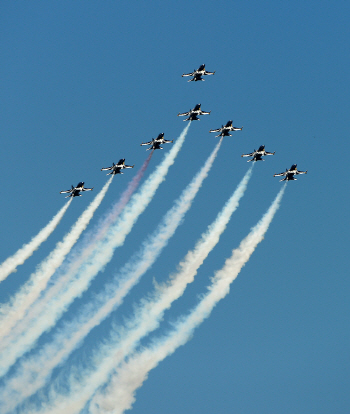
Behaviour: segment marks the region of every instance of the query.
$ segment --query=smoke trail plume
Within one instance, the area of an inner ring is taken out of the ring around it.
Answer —
[[[25,398],[33,394],[43,385],[55,366],[59,365],[81,341],[93,327],[97,325],[111,313],[140,278],[153,264],[182,220],[191,205],[194,198],[208,174],[216,157],[222,142],[222,138],[204,165],[184,191],[174,205],[164,217],[162,221],[153,234],[143,244],[140,252],[132,258],[114,278],[113,282],[107,284],[103,292],[91,303],[85,306],[77,317],[71,322],[65,324],[54,337],[53,342],[45,345],[40,351],[40,355],[35,354],[21,363],[14,376],[6,382],[6,386],[0,389],[0,399],[6,410],[12,409]],[[244,190],[251,175],[252,167],[242,182],[241,191],[236,191],[237,195],[226,208],[226,216],[230,216],[232,209],[237,207],[239,198],[243,195]],[[212,245],[213,239],[218,240],[213,230],[206,235],[211,238],[211,242],[205,244]],[[227,224],[230,217],[218,220],[222,226]],[[187,259],[192,262],[192,257]]]
[[[94,414],[102,414],[107,413],[119,414],[130,408],[135,400],[135,392],[143,383],[147,379],[149,371],[157,366],[161,361],[174,352],[180,346],[185,344],[191,337],[195,328],[202,323],[204,319],[208,317],[217,303],[229,293],[231,283],[235,280],[241,269],[249,259],[257,246],[262,240],[280,204],[286,186],[284,186],[264,216],[241,243],[239,247],[233,251],[232,256],[226,260],[224,267],[212,277],[212,285],[208,287],[208,292],[188,316],[181,318],[171,333],[153,342],[152,346],[140,352],[135,354],[118,368],[118,373],[111,378],[106,388],[95,395],[90,404],[90,411]],[[109,364],[114,364],[112,359]]]
[[[109,227],[104,238],[98,243],[93,252],[75,274],[70,274],[70,279],[64,276],[59,278],[50,294],[50,300],[41,301],[41,306],[36,308],[36,312],[30,312],[31,318],[26,318],[26,325],[20,335],[12,336],[7,343],[6,352],[0,353],[0,373],[6,372],[9,366],[14,363],[16,359],[31,348],[37,339],[44,331],[53,326],[74,298],[83,293],[88,287],[93,278],[111,259],[115,249],[123,244],[126,237],[141,214],[152,199],[159,185],[163,182],[170,167],[174,162],[176,157],[182,146],[189,128],[189,123],[162,162],[144,183],[138,193],[134,194],[129,203],[124,209],[115,223]],[[56,296],[51,295],[53,291],[60,291]]]
[[[68,253],[89,223],[94,213],[102,201],[112,181],[113,175],[73,226],[69,233],[64,237],[63,241],[58,243],[55,248],[50,254],[37,268],[36,272],[32,274],[27,282],[22,286],[17,294],[5,305],[1,306],[1,316],[0,320],[1,334],[4,337],[1,343],[1,347],[5,347],[15,338],[11,337],[11,330],[24,316],[29,307],[37,300],[41,293],[46,287],[49,280],[56,270],[62,263]],[[9,353],[12,354],[13,347],[9,346],[6,350],[2,350],[0,354],[0,375],[4,375],[10,365],[14,362],[14,358],[9,358]]]
[[[22,265],[39,247],[50,235],[55,229],[61,220],[63,216],[68,208],[72,200],[69,200],[59,211],[52,219],[30,242],[26,244],[20,249],[12,256],[6,259],[0,266],[0,282],[6,279],[9,274],[16,271],[17,266]]]
[[[163,286],[159,286],[155,293],[142,301],[141,306],[135,310],[134,316],[127,324],[126,328],[116,327],[110,338],[99,350],[94,359],[94,367],[79,373],[70,382],[71,392],[63,397],[56,396],[53,411],[49,408],[47,413],[56,413],[55,409],[63,410],[68,414],[79,412],[91,397],[99,386],[103,385],[108,379],[112,369],[118,366],[125,356],[133,351],[141,338],[151,331],[157,328],[165,310],[170,307],[172,302],[182,295],[188,283],[192,282],[198,269],[209,253],[218,242],[229,221],[232,214],[238,206],[240,198],[243,196],[252,173],[253,165],[245,175],[235,191],[215,220],[197,242],[194,250],[189,252],[179,266],[177,273],[172,275],[169,283]],[[26,378],[25,383],[30,383],[37,373],[39,366],[28,364],[17,374],[16,378]],[[18,395],[7,392],[10,399],[17,400]],[[20,382],[14,381],[13,391],[16,387],[18,391],[22,392],[19,388]],[[46,365],[45,361],[38,360],[40,366]],[[30,378],[26,377],[26,372],[32,371]],[[54,359],[54,351],[51,355]]]

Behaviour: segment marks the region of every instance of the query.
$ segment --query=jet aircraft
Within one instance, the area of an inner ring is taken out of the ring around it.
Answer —
[[[255,148],[254,151],[252,153],[246,154],[242,154],[242,157],[254,157],[250,159],[246,162],[255,161],[260,161],[258,160],[266,161],[261,157],[263,156],[270,155],[274,155],[275,153],[276,152],[270,153],[272,152],[267,152],[264,145],[261,145],[256,152]]]
[[[222,127],[217,129],[211,130],[208,132],[220,132],[216,137],[232,136],[233,135],[228,132],[232,131],[236,131],[240,130],[240,131],[244,128],[242,127],[240,128],[232,126],[232,120],[231,120],[227,122],[225,126],[222,125]]]
[[[123,174],[121,171],[121,170],[127,168],[133,168],[134,166],[135,165],[131,166],[125,165],[125,159],[120,159],[117,164],[114,164],[114,161],[111,167],[103,168],[102,167],[101,171],[110,170],[112,171],[106,175],[109,175]]]
[[[210,114],[211,111],[207,112],[201,110],[201,104],[197,104],[195,107],[188,112],[183,113],[179,113],[178,116],[189,116],[183,121],[190,121],[199,120],[198,115],[203,115]]]
[[[213,75],[215,74],[215,70],[214,72],[209,72],[205,70],[205,64],[202,64],[198,69],[193,71],[192,73],[184,74],[183,73],[182,77],[186,77],[190,76],[194,77],[187,82],[194,81],[204,81],[204,78],[203,80],[202,76],[207,75]]]
[[[139,144],[142,146],[147,145],[151,145],[151,147],[146,150],[164,149],[159,145],[166,143],[173,143],[173,140],[165,140],[164,137],[164,133],[160,133],[157,138],[151,140],[151,141],[144,143]]]
[[[82,192],[87,191],[91,191],[94,189],[92,188],[84,188],[84,182],[79,182],[77,186],[75,187],[72,185],[70,190],[62,191],[59,193],[70,193],[70,195],[66,196],[66,198],[73,197],[81,196],[83,195],[79,193],[82,191]]]
[[[278,174],[274,174],[274,177],[279,176],[285,176],[285,178],[279,181],[283,181],[296,180],[296,178],[294,178],[294,175],[302,174],[306,174],[308,172],[306,171],[298,171],[297,168],[297,164],[293,164],[289,170],[287,168],[286,171]]]

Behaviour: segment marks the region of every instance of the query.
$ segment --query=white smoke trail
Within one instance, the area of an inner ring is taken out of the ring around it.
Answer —
[[[69,200],[59,211],[45,227],[28,243],[24,245],[13,255],[5,260],[0,266],[0,282],[6,279],[9,274],[16,271],[17,266],[22,265],[39,247],[50,235],[55,229],[61,220],[63,216],[67,210],[72,200]]]
[[[106,318],[115,307],[120,304],[125,296],[155,261],[181,222],[185,214],[190,207],[194,198],[208,174],[216,157],[222,142],[222,138],[199,172],[183,192],[175,204],[164,217],[162,221],[153,234],[143,244],[140,252],[132,258],[105,288],[103,292],[91,303],[83,308],[79,315],[71,322],[64,325],[54,337],[52,343],[46,344],[40,351],[40,355],[35,354],[22,362],[11,379],[6,381],[6,385],[0,389],[0,396],[2,411],[7,412],[23,401],[23,399],[33,394],[43,385],[55,366],[59,365],[73,350],[89,332],[93,328]],[[226,210],[231,210],[238,205],[238,199],[243,195],[243,191],[236,198]],[[244,181],[245,188],[251,174],[252,167]],[[227,223],[228,219],[219,221]],[[212,231],[208,236],[214,236]]]
[[[95,395],[90,404],[90,411],[94,414],[120,414],[131,407],[135,399],[135,392],[143,383],[147,379],[149,371],[157,366],[161,361],[174,352],[180,346],[185,344],[191,337],[195,328],[201,324],[209,315],[218,302],[229,293],[230,285],[236,278],[242,268],[249,259],[257,246],[262,240],[280,204],[286,186],[284,185],[268,210],[258,223],[242,241],[237,249],[233,250],[232,256],[226,260],[224,267],[216,273],[212,280],[212,285],[208,287],[208,292],[188,316],[181,318],[171,333],[153,342],[152,346],[140,352],[136,353],[118,368],[118,373],[111,378],[106,388]],[[109,363],[117,368],[112,358]]]
[[[10,365],[14,363],[17,358],[30,349],[41,334],[55,324],[57,320],[75,297],[82,294],[88,287],[93,278],[111,259],[115,249],[123,244],[126,237],[141,214],[152,199],[159,185],[163,182],[170,167],[174,162],[176,157],[182,146],[188,131],[190,124],[188,124],[162,162],[144,183],[138,193],[134,194],[116,222],[110,226],[104,239],[99,242],[93,253],[80,268],[76,274],[70,274],[70,278],[60,277],[54,286],[54,292],[59,291],[59,295],[53,297],[50,293],[50,301],[45,300],[44,309],[42,300],[40,307],[30,314],[30,318],[26,318],[26,322],[21,332],[16,332],[6,344],[6,352],[0,353],[0,374],[6,372]]]
[[[62,263],[64,259],[89,223],[94,213],[102,201],[112,181],[113,175],[75,223],[70,231],[61,242],[57,243],[56,247],[50,254],[37,268],[36,272],[32,274],[27,282],[26,282],[9,302],[1,307],[1,315],[0,322],[2,339],[1,348],[6,347],[11,340],[16,339],[11,336],[11,330],[24,316],[29,307],[32,305],[46,287],[49,280],[56,270]],[[12,345],[5,350],[10,352],[1,351],[0,356],[0,375],[4,375],[10,365],[14,362],[13,358],[9,358],[9,354],[12,354]]]
[[[209,253],[215,246],[228,223],[233,212],[237,209],[240,200],[244,193],[252,173],[253,164],[240,183],[237,188],[215,220],[197,242],[194,250],[189,252],[179,266],[177,273],[171,276],[170,281],[167,285],[159,286],[154,295],[142,301],[141,306],[135,310],[135,315],[127,324],[126,329],[115,328],[110,340],[104,343],[95,359],[95,364],[98,368],[82,372],[75,378],[70,381],[71,391],[69,396],[65,395],[62,399],[56,396],[55,409],[46,407],[49,413],[56,413],[56,408],[68,414],[79,412],[91,397],[98,387],[106,382],[113,368],[117,366],[123,359],[127,355],[134,350],[141,338],[151,331],[157,328],[165,310],[170,307],[172,302],[182,295],[188,283],[193,281],[198,269]],[[17,378],[26,378],[25,382],[30,383],[38,374],[39,366],[36,366],[30,377],[26,377],[26,373],[33,369],[33,365],[26,368],[17,373]],[[9,393],[9,402],[13,399],[17,400],[18,395]],[[44,366],[47,362],[39,360],[40,366]],[[18,390],[20,381],[14,384]],[[54,351],[51,358],[55,358]]]
[[[126,189],[122,194],[119,200],[110,210],[105,216],[86,236],[84,240],[68,260],[68,263],[59,268],[56,275],[57,282],[48,288],[44,293],[30,308],[24,317],[13,329],[12,334],[12,338],[18,338],[24,331],[28,331],[29,324],[31,320],[35,320],[45,309],[53,298],[57,296],[64,285],[77,273],[79,269],[86,261],[93,252],[97,245],[105,236],[109,228],[118,217],[123,209],[130,199],[132,195],[137,188],[150,162],[153,152],[151,152],[135,176],[128,185]],[[5,344],[10,343],[9,338]]]

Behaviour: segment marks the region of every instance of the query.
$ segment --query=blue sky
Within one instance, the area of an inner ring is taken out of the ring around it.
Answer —
[[[223,206],[249,167],[242,155],[263,144],[276,155],[256,165],[246,193],[217,247],[213,250],[182,298],[173,305],[155,336],[169,329],[169,323],[193,307],[213,274],[265,212],[282,185],[273,175],[296,163],[309,173],[288,184],[281,206],[265,238],[233,284],[230,293],[196,331],[193,338],[154,370],[137,394],[132,413],[177,412],[207,413],[218,412],[248,413],[345,412],[349,404],[349,274],[348,265],[349,233],[347,175],[349,100],[349,4],[344,1],[287,1],[145,2],[41,2],[1,2],[0,11],[1,84],[0,93],[2,191],[0,225],[2,230],[0,257],[1,262],[32,238],[66,202],[60,192],[81,181],[99,191],[107,179],[101,169],[122,158],[136,168],[116,177],[89,227],[93,227],[120,195],[148,155],[140,144],[164,131],[166,139],[177,139],[186,124],[177,115],[199,104],[212,114],[192,123],[185,144],[156,195],[106,269],[93,282],[90,290],[74,302],[64,318],[70,318],[136,250],[152,231],[213,150],[218,138],[207,132],[230,120],[244,130],[225,138],[213,167],[184,221],[157,262],[130,293],[122,307],[94,331],[67,363],[83,360],[107,333],[112,320],[121,322],[140,298],[152,288],[152,280],[164,281]],[[1,285],[0,298],[5,303],[68,230],[95,195],[87,193],[74,201],[57,229],[32,257]],[[203,64],[216,74],[201,82],[189,82],[180,76]],[[170,149],[166,145],[163,151],[154,152],[146,177]],[[50,339],[50,332],[42,337],[40,343]]]

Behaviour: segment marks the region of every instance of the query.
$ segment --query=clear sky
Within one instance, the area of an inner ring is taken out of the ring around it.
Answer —
[[[168,311],[160,328],[149,337],[166,332],[177,317],[188,312],[198,301],[210,279],[268,208],[282,185],[274,176],[294,164],[309,173],[288,184],[282,203],[264,239],[232,285],[230,293],[196,331],[192,339],[153,370],[144,385],[138,390],[132,413],[164,413],[346,413],[350,404],[349,389],[349,196],[347,180],[350,82],[349,77],[350,4],[345,1],[213,1],[189,2],[181,1],[132,1],[1,2],[0,9],[1,86],[0,93],[2,196],[0,202],[1,262],[36,235],[67,201],[58,193],[81,181],[95,190],[75,199],[55,231],[24,265],[0,284],[0,300],[6,302],[68,231],[106,181],[106,174],[99,170],[123,158],[136,168],[116,177],[88,229],[92,229],[115,202],[149,154],[140,144],[164,131],[166,139],[177,139],[186,125],[178,115],[200,103],[210,114],[191,124],[185,143],[152,201],[104,271],[98,275],[87,292],[73,303],[63,318],[69,318],[103,286],[150,234],[213,150],[218,138],[208,132],[232,119],[235,126],[244,128],[225,138],[210,173],[183,222],[157,262],[129,294],[121,308],[94,330],[67,362],[68,366],[84,360],[108,333],[112,321],[122,322],[142,296],[153,289],[153,279],[164,281],[218,213],[250,166],[242,156],[263,144],[276,155],[256,164],[247,191],[224,234],[183,296]],[[180,76],[204,64],[216,75],[206,77],[204,82],[189,82]],[[162,160],[172,144],[164,144],[164,151],[155,151],[147,171],[146,178]],[[40,345],[49,340],[53,331],[40,337]]]

